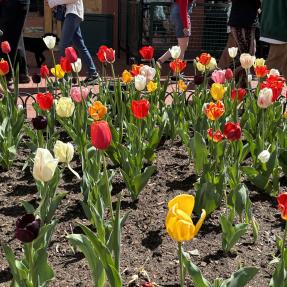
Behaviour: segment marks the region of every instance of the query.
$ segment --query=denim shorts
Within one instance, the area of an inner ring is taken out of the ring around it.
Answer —
[[[186,37],[183,32],[184,27],[180,16],[180,9],[178,4],[176,3],[174,3],[171,8],[170,19],[171,23],[174,25],[175,29],[176,38],[182,38]],[[190,4],[188,8],[188,14],[189,30],[190,28],[190,15],[192,11],[192,4]]]

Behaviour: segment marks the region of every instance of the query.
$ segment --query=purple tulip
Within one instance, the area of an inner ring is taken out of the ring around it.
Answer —
[[[15,237],[22,242],[26,243],[31,242],[35,239],[37,238],[39,232],[41,220],[39,219],[35,219],[35,216],[32,214],[27,214],[17,220],[16,224],[16,228]]]

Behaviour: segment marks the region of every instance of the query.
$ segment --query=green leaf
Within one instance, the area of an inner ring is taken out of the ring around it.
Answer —
[[[226,280],[222,283],[221,287],[242,287],[246,285],[257,273],[258,272],[258,268],[254,267],[245,267],[241,268],[235,272],[234,272],[230,278]]]
[[[34,206],[30,203],[26,201],[22,200],[21,203],[25,209],[26,213],[31,214],[32,214],[36,211],[35,210]]]
[[[203,168],[207,161],[208,156],[208,152],[205,141],[201,134],[195,131],[194,136],[191,140],[191,145],[192,153],[194,158],[195,164],[195,169],[197,173],[200,173],[203,169]]]
[[[105,283],[105,274],[103,266],[90,240],[85,235],[81,234],[72,234],[67,236],[68,239],[70,243],[80,249],[82,253],[84,253],[85,257],[87,260],[92,274],[92,278],[96,287],[103,287]]]
[[[34,261],[34,265],[36,269],[35,271],[37,275],[38,279],[38,286],[47,286],[47,285],[54,277],[54,273],[51,267],[49,266],[48,261],[48,255],[46,251],[47,249],[47,247],[45,247],[37,251]]]
[[[199,268],[188,259],[184,253],[183,254],[183,263],[186,270],[191,277],[192,279],[192,281],[195,286],[196,287],[210,287],[212,286],[208,280],[204,278]]]
[[[242,235],[245,234],[248,228],[248,224],[242,223],[234,226],[227,216],[223,215],[220,218],[220,222],[222,230],[222,247],[224,251],[229,252],[232,248],[239,240]]]

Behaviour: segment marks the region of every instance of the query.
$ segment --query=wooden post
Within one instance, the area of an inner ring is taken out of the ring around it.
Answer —
[[[44,32],[47,33],[51,33],[52,31],[52,11],[48,5],[48,4],[45,3],[44,6]]]

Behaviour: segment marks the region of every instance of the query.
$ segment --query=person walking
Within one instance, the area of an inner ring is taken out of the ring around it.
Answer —
[[[175,0],[171,8],[170,20],[174,27],[176,36],[178,43],[178,45],[181,49],[180,59],[183,59],[189,43],[189,38],[191,34],[191,26],[190,15],[192,8],[193,0]],[[171,58],[171,54],[169,50],[161,56],[157,61],[157,65],[161,68],[162,64],[167,61]]]
[[[248,53],[255,56],[256,47],[255,34],[256,27],[258,24],[258,12],[261,4],[260,0],[231,0],[231,9],[228,24],[230,31],[227,46],[228,49],[232,46],[238,47],[237,66],[239,62],[239,58],[240,54],[244,53]],[[220,61],[219,68],[226,68],[224,61]]]
[[[66,5],[66,9],[65,18],[63,22],[61,37],[59,44],[60,55],[62,58],[65,54],[65,49],[73,44],[78,51],[84,63],[88,70],[88,75],[84,81],[85,84],[93,84],[97,80],[99,76],[96,70],[96,68],[90,53],[86,46],[81,32],[80,25],[84,18],[84,9],[83,0],[46,0],[50,8],[53,8],[59,5]]]
[[[19,83],[29,83],[30,79],[27,66],[25,50],[24,46],[22,33],[26,18],[29,10],[30,0],[0,0],[0,28],[3,32],[3,36],[1,37],[1,41],[8,41],[11,47],[11,51],[9,55],[15,70],[17,64],[19,64]],[[0,58],[6,58],[6,55],[0,51]],[[9,73],[8,80],[12,77]],[[20,48],[20,52],[18,52],[18,48]]]
[[[278,69],[287,80],[287,17],[286,19],[287,11],[287,0],[263,0],[262,5],[261,32],[260,40],[266,42],[270,44],[269,53],[267,59],[266,64],[269,69],[273,68]]]

